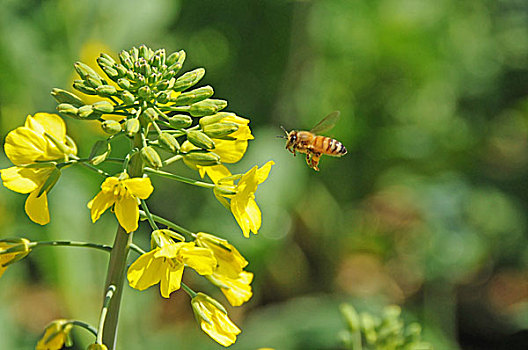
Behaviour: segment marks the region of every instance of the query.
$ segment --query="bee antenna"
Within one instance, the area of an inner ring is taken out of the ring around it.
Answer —
[[[280,128],[286,133],[287,136],[289,134],[287,130],[281,125],[280,124]]]

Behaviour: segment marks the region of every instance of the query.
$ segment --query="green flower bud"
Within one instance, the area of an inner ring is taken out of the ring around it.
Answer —
[[[141,116],[142,116],[148,121],[146,122],[150,122],[158,119],[158,113],[152,108],[150,107],[148,108],[142,112]]]
[[[147,86],[142,86],[142,87],[138,89],[138,96],[143,99],[147,100],[151,98],[151,91],[149,87]]]
[[[107,66],[102,66],[101,68],[109,78],[115,81],[118,79],[119,75],[119,73],[115,68]]]
[[[124,124],[124,130],[128,137],[132,137],[139,131],[140,127],[140,123],[138,119],[136,118],[130,118],[132,119],[127,119]]]
[[[145,59],[141,58],[136,63],[137,67],[136,72],[137,72],[141,73],[144,77],[147,77],[151,75],[153,73],[149,64]]]
[[[181,69],[186,58],[186,54],[184,50],[180,50],[177,54],[178,54],[178,56],[175,62],[171,64],[172,63],[167,62],[168,67],[169,66],[167,70],[173,72],[173,76],[175,76]]]
[[[134,62],[138,60],[139,56],[139,52],[138,48],[134,47],[132,47],[129,51],[131,58],[132,61]]]
[[[169,124],[175,129],[179,129],[188,127],[192,125],[192,119],[190,116],[182,114],[177,114],[169,118]]]
[[[110,154],[111,148],[111,146],[109,142],[105,140],[98,140],[94,145],[89,156],[90,163],[94,165],[97,165],[101,163],[107,159]],[[120,123],[115,122],[118,124]]]
[[[63,115],[77,119],[79,119],[79,116],[77,115],[78,111],[78,108],[70,104],[66,103],[62,103],[57,106],[57,111]]]
[[[222,138],[238,130],[238,125],[235,123],[231,123],[222,122],[218,123],[206,125],[203,129],[203,132],[210,137],[215,138]]]
[[[215,113],[220,110],[221,110],[227,106],[227,101],[223,100],[215,99],[206,99],[206,100],[192,104],[190,107],[189,112],[192,116],[196,117],[210,115]]]
[[[96,93],[100,96],[105,97],[109,96],[113,96],[117,94],[117,90],[114,86],[110,85],[102,85],[96,88]]]
[[[101,113],[94,110],[92,105],[86,105],[81,107],[80,107],[77,114],[79,118],[89,120],[93,120],[98,119],[101,115]]]
[[[180,55],[180,52],[172,52],[166,59],[166,63],[169,67],[170,66],[177,62]]]
[[[135,100],[135,96],[133,94],[126,90],[125,90],[121,92],[121,99],[127,104],[133,104]]]
[[[159,49],[154,52],[154,55],[151,60],[152,61],[151,64],[155,67],[160,67],[164,65],[165,64],[165,60],[166,54],[165,49]]]
[[[220,122],[222,119],[228,116],[237,116],[233,113],[227,112],[220,112],[215,114],[202,117],[199,121],[200,126],[203,128],[208,125]]]
[[[128,90],[130,88],[131,84],[129,80],[125,78],[121,78],[117,80],[117,84],[123,89]]]
[[[164,104],[168,103],[169,101],[169,94],[165,91],[161,91],[156,97],[156,99],[159,103]]]
[[[93,78],[89,76],[84,80],[85,84],[86,85],[95,89],[96,88],[102,85],[102,82],[99,80]]]
[[[161,146],[174,153],[178,151],[180,147],[179,143],[178,142],[174,136],[167,132],[162,132],[159,136],[158,140],[160,145]]]
[[[141,57],[148,61],[153,55],[154,53],[152,50],[145,45],[141,45],[139,48],[139,57]]]
[[[114,59],[109,55],[105,53],[101,53],[100,56],[101,59],[105,59],[109,64],[107,65],[112,66],[116,63]]]
[[[86,94],[91,95],[96,95],[96,93],[95,89],[89,86],[82,80],[75,80],[73,84],[73,87],[79,91]]]
[[[70,92],[57,88],[53,88],[51,94],[55,100],[59,103],[64,103],[69,104],[76,107],[79,107],[85,104],[82,100],[81,98]]]
[[[101,123],[101,125],[102,129],[107,133],[113,135],[118,133],[122,131],[122,127],[120,123],[116,121],[112,120],[106,120]]]
[[[210,86],[205,86],[191,91],[189,91],[181,94],[174,99],[171,99],[171,102],[173,102],[177,105],[189,105],[206,99],[214,94],[214,89]]]
[[[190,152],[183,155],[185,161],[190,163],[194,165],[205,166],[210,166],[220,164],[220,157],[213,152],[199,151],[193,151],[195,152]]]
[[[128,69],[133,69],[133,62],[129,53],[125,50],[124,50],[119,53],[119,59],[122,65],[126,67]]]
[[[170,81],[166,79],[164,80],[162,80],[157,84],[157,88],[159,91],[166,90],[170,85]],[[160,78],[161,79],[161,75]]]
[[[116,64],[114,67],[114,68],[117,72],[118,73],[118,77],[124,77],[127,73],[127,68],[120,64]]]
[[[159,155],[152,146],[146,146],[141,149],[141,155],[146,164],[156,169],[157,169],[163,166],[162,160],[161,159]]]
[[[192,130],[187,133],[187,138],[189,142],[190,142],[197,147],[199,147],[205,149],[210,149],[214,148],[215,145],[213,140],[208,137],[207,135],[200,131],[196,130]]]
[[[185,90],[193,86],[201,80],[205,74],[205,68],[198,68],[194,70],[184,74],[175,81],[173,88],[176,92]]]
[[[127,78],[131,80],[136,80],[137,78],[137,74],[132,70],[127,70],[125,75],[126,77]]]
[[[102,79],[92,68],[85,64],[81,62],[75,62],[74,67],[77,72],[82,79],[87,80],[90,78],[98,85],[102,85],[103,84]]]
[[[92,104],[93,109],[96,111],[103,113],[111,113],[114,111],[114,107],[113,106],[110,102],[106,101],[102,100],[104,101],[99,101]]]

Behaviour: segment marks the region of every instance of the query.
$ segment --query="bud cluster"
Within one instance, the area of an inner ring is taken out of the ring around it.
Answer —
[[[239,124],[222,121],[226,116],[236,116],[232,113],[219,112],[227,106],[227,101],[209,98],[215,93],[211,86],[204,86],[192,89],[204,76],[206,69],[198,68],[178,76],[186,57],[185,51],[181,50],[167,55],[163,48],[155,51],[143,45],[119,52],[117,61],[105,52],[97,58],[97,63],[106,76],[102,77],[92,68],[80,61],[74,65],[80,79],[73,82],[73,87],[81,93],[101,97],[100,101],[88,104],[75,94],[61,89],[53,89],[52,94],[59,104],[57,109],[62,115],[83,120],[100,120],[103,132],[113,136],[122,133],[131,138],[139,134],[145,142],[145,146],[140,153],[146,163],[151,167],[158,168],[162,166],[162,161],[154,146],[176,155],[181,154],[185,159],[187,164],[200,165],[212,165],[220,163],[220,157],[214,153],[215,139],[234,140],[230,135],[238,130]],[[185,149],[180,146],[186,141],[192,145],[192,149]],[[115,115],[110,119],[103,115]]]

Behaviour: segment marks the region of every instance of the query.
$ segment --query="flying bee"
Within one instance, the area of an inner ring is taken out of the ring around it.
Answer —
[[[347,150],[342,143],[329,137],[317,135],[333,128],[339,118],[340,112],[335,110],[324,118],[309,131],[299,131],[293,130],[289,132],[281,126],[287,136],[278,136],[287,139],[286,148],[288,150],[295,155],[297,151],[306,154],[306,161],[309,167],[319,172],[318,164],[322,155],[324,154],[332,156],[340,157],[346,154]]]

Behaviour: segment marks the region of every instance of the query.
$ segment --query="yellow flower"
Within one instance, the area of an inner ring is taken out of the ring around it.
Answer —
[[[30,241],[21,237],[20,239],[0,241],[0,278],[7,268],[9,264],[20,260],[29,254],[30,250],[31,250],[29,245]],[[12,250],[6,254],[1,252],[6,250],[8,249]]]
[[[114,205],[115,214],[121,226],[129,233],[136,230],[138,226],[139,214],[139,210],[138,199],[147,199],[153,191],[153,187],[149,178],[128,178],[128,175],[123,174],[119,177],[109,177],[101,184],[101,190],[88,204],[88,208],[91,209],[91,219],[95,223],[106,210]]]
[[[226,347],[231,345],[236,341],[236,337],[241,331],[229,318],[225,309],[219,302],[203,293],[197,293],[192,299],[191,304],[196,318],[200,325],[202,330],[218,343]]]
[[[88,350],[108,350],[107,346],[103,344],[98,344],[94,343],[96,344],[90,344],[87,349]]]
[[[191,242],[178,242],[171,244],[166,244],[140,256],[128,269],[127,276],[130,286],[139,290],[144,290],[155,284],[160,283],[160,292],[164,298],[169,298],[171,293],[179,289],[181,284],[184,266],[188,266],[192,268],[202,275],[207,275],[212,274],[217,263],[212,252],[208,249],[197,247]]]
[[[195,242],[197,246],[206,248],[212,251],[217,262],[217,266],[215,272],[233,278],[237,278],[238,276],[248,264],[248,261],[240,254],[236,248],[225,240],[210,234],[199,232],[196,235]]]
[[[255,193],[259,184],[265,181],[269,174],[271,167],[275,162],[269,160],[261,169],[255,166],[246,173],[242,175],[236,186],[232,185],[232,181],[228,177],[227,181],[219,180],[219,184],[227,189],[233,190],[236,194],[225,194],[215,189],[215,194],[218,200],[230,209],[236,220],[242,230],[245,237],[248,238],[251,231],[256,235],[261,225],[261,212],[255,200]],[[230,199],[229,203],[225,198]]]
[[[62,349],[64,345],[68,346],[68,347],[73,345],[70,334],[71,329],[73,325],[68,320],[60,319],[53,322],[47,326],[44,334],[38,342],[36,346],[36,350],[58,350]]]
[[[237,278],[231,278],[225,275],[219,273],[215,273],[207,277],[213,284],[219,287],[232,306],[239,306],[250,299],[252,295],[251,283],[253,279],[253,273],[242,271]]]
[[[26,119],[25,125],[17,128],[8,134],[5,141],[4,149],[7,156],[15,166],[0,170],[1,177],[5,187],[18,193],[29,194],[25,206],[25,211],[31,220],[42,225],[47,224],[50,220],[47,199],[47,193],[58,179],[60,173],[56,168],[55,164],[41,162],[66,161],[70,155],[76,155],[77,149],[73,140],[66,135],[66,126],[64,122],[58,115],[45,113],[38,113],[33,116],[29,115]],[[43,189],[42,188],[52,174],[57,177]]]

